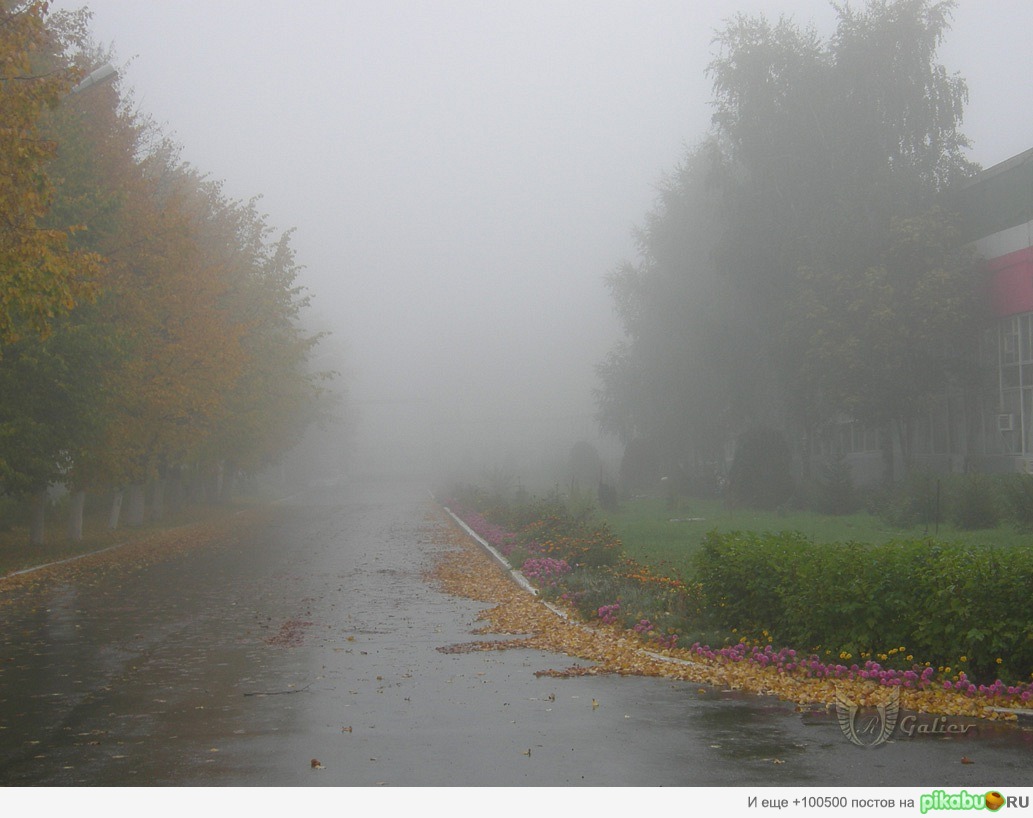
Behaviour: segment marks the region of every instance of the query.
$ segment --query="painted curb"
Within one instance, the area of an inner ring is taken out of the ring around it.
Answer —
[[[494,558],[505,570],[517,585],[537,598],[539,593],[519,570],[514,569],[505,557],[475,532],[459,517],[446,506],[441,506],[456,523],[475,541],[491,554]],[[641,654],[658,661],[687,666],[708,667],[704,663],[668,656],[641,648],[636,648]],[[572,617],[565,610],[542,598],[541,602],[552,612],[564,620],[588,632],[594,632],[594,628],[588,624]]]
[[[534,596],[538,596],[538,592],[520,571],[514,569],[502,554],[481,537],[459,517],[446,506],[441,506],[445,511],[463,530],[489,553],[505,570],[514,582],[524,590]]]
[[[1022,725],[1033,725],[1033,709],[1012,708],[1002,707],[992,707],[991,712],[1004,715],[1011,715],[1015,716],[1018,723]]]

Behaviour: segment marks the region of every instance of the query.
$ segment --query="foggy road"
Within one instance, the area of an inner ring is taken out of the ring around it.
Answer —
[[[658,679],[606,677],[537,678],[534,671],[572,665],[571,658],[523,650],[447,654],[437,649],[470,640],[481,604],[446,596],[422,577],[443,545],[436,534],[447,524],[421,486],[374,484],[311,492],[281,507],[271,523],[244,529],[239,537],[127,571],[97,569],[0,595],[0,785],[644,785],[903,785],[1028,784],[1033,766],[1033,732],[1013,727],[981,725],[955,738],[904,737],[876,749],[859,749],[845,740],[834,717],[794,711],[793,705]]]

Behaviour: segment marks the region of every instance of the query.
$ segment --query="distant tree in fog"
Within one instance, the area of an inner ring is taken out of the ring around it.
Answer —
[[[601,478],[602,460],[596,447],[587,441],[582,440],[575,443],[572,448],[569,457],[569,469],[572,487],[580,491],[590,493],[596,490]]]
[[[729,435],[750,427],[775,425],[800,439],[840,412],[896,431],[903,441],[924,400],[962,370],[945,343],[970,331],[974,292],[966,288],[971,264],[956,247],[950,213],[938,208],[944,190],[975,170],[961,154],[967,143],[960,129],[967,90],[964,81],[937,63],[936,51],[949,27],[953,3],[924,0],[878,1],[859,10],[837,5],[838,27],[828,42],[784,19],[737,16],[716,36],[717,54],[708,69],[714,88],[714,133],[667,182],[641,233],[639,262],[621,266],[609,279],[626,336],[600,367],[599,416],[603,427],[628,439],[642,434],[664,443],[664,451],[695,469],[716,458]]]
[[[661,444],[659,468],[672,473],[680,466],[698,467],[719,457],[724,436],[736,427],[752,383],[741,379],[757,360],[744,345],[747,335],[735,307],[737,300],[729,278],[720,275],[715,264],[716,238],[721,227],[719,177],[721,157],[713,142],[707,142],[688,156],[679,168],[662,183],[657,205],[638,234],[639,260],[622,264],[607,280],[625,335],[596,370],[602,384],[596,394],[600,426],[626,443],[644,437]]]

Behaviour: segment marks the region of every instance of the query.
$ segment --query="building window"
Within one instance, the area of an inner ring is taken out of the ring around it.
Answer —
[[[828,446],[822,446],[823,454],[842,455],[880,451],[880,436],[878,430],[866,426],[858,421],[844,420],[836,423],[832,428],[828,438]]]
[[[988,453],[1024,455],[1033,453],[1033,312],[1001,318],[997,328],[998,390],[997,410],[987,420]]]

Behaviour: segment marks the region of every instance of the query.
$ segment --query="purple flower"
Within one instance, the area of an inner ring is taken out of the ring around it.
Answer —
[[[548,557],[532,557],[524,561],[521,571],[527,577],[549,585],[555,585],[559,578],[567,574],[573,569],[565,560]]]

